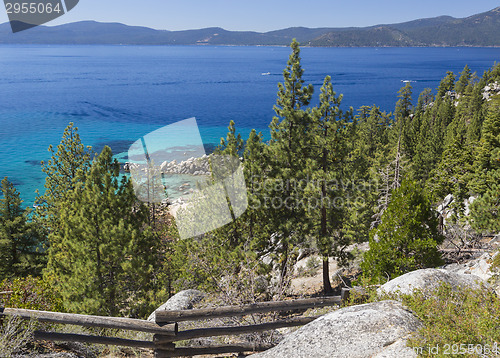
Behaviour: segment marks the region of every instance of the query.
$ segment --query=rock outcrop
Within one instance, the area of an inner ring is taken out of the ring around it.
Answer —
[[[203,292],[192,289],[178,292],[156,310],[183,310],[192,309],[194,304],[202,300],[206,296]],[[155,321],[155,312],[153,312],[148,318],[149,321]]]
[[[493,82],[484,87],[482,92],[483,98],[484,100],[489,101],[490,101],[493,96],[500,94],[500,83],[496,82]]]
[[[442,269],[427,268],[429,269],[422,269],[410,272],[396,278],[382,285],[377,291],[378,294],[411,294],[416,290],[420,290],[425,293],[430,293],[437,288],[444,282],[450,284],[453,288],[466,287],[474,289],[478,289],[485,285],[487,285],[486,282],[477,276],[470,274],[463,274],[452,272]]]
[[[196,158],[193,157],[179,163],[175,160],[170,162],[165,162],[161,164],[161,170],[163,173],[174,174],[180,174],[203,175],[210,175],[210,165],[209,156],[203,155],[202,157]]]
[[[485,281],[489,280],[495,273],[491,269],[493,258],[496,255],[486,252],[478,258],[467,262],[462,264],[458,264],[456,263],[444,266],[443,269],[449,272],[454,273],[460,274],[467,275],[471,274],[480,278]]]
[[[415,317],[398,302],[394,301],[382,301],[378,302],[343,308],[323,316],[291,333],[277,346],[267,351],[250,356],[254,358],[308,358],[312,357],[321,358],[350,357],[354,358],[383,357],[416,357],[415,351],[405,345],[407,338],[421,326],[419,320]]]

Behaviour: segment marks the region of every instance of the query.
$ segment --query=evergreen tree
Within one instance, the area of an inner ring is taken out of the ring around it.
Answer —
[[[40,231],[32,223],[27,220],[31,210],[22,208],[22,199],[12,183],[11,184],[6,176],[1,182],[2,199],[0,199],[0,279],[32,275],[39,275],[42,269],[44,256],[41,250],[43,249],[43,237]]]
[[[440,84],[437,91],[437,98],[435,99],[443,98],[449,92],[453,91],[454,89],[456,76],[452,73],[454,72],[447,71],[447,73],[446,77],[441,80]]]
[[[473,84],[469,85],[468,90],[466,88],[466,96],[470,91],[469,101],[469,105],[470,115],[469,113],[470,122],[467,127],[467,140],[470,146],[476,147],[481,138],[482,125],[485,119],[485,107],[483,103],[484,102],[482,93],[482,89],[478,83]]]
[[[311,124],[311,118],[310,111],[304,109],[310,102],[313,91],[312,85],[305,86],[302,76],[304,71],[301,64],[299,43],[294,39],[291,45],[292,51],[283,74],[284,82],[278,84],[278,98],[274,108],[276,115],[270,124],[271,134],[271,140],[269,146],[270,156],[269,186],[271,190],[267,196],[272,199],[270,205],[267,209],[275,231],[273,235],[280,240],[279,251],[280,272],[282,280],[286,276],[290,251],[294,245],[302,239],[305,228],[305,209],[303,205],[297,205],[296,200],[303,199],[303,189],[298,184],[307,179],[304,170],[309,153],[309,139],[307,135]]]
[[[227,134],[226,139],[221,138],[220,144],[217,152],[219,152],[225,155],[238,156],[242,150],[244,145],[243,141],[240,134],[236,134],[235,121],[231,120],[229,125]]]
[[[406,85],[399,90],[398,95],[399,99],[396,105],[395,111],[396,125],[394,135],[397,135],[397,140],[400,144],[402,148],[402,152],[411,160],[415,155],[419,130],[419,121],[414,119],[419,119],[419,117],[415,117],[412,102],[412,87],[410,82],[407,82]]]
[[[262,252],[266,245],[268,239],[271,234],[267,214],[261,207],[264,203],[263,195],[264,196],[268,170],[265,164],[268,162],[267,155],[267,147],[263,141],[262,133],[258,133],[253,129],[250,133],[249,137],[246,142],[243,156],[244,160],[244,168],[249,206],[244,216],[246,224],[249,240],[256,249]]]
[[[393,123],[392,114],[382,113],[378,106],[372,106],[366,119],[358,115],[351,126],[349,142],[349,153],[348,160],[345,166],[345,171],[349,179],[349,195],[351,204],[344,222],[346,234],[354,241],[363,242],[368,240],[368,234],[378,205],[377,203],[379,192],[379,168],[386,165],[387,159],[390,155],[389,130]]]
[[[476,192],[480,194],[484,193],[493,182],[489,172],[493,170],[500,170],[500,97],[496,97],[492,101],[488,102],[488,110],[486,119],[483,124],[481,141],[480,141],[475,164],[476,172],[473,185],[472,185]]]
[[[496,234],[500,233],[500,170],[495,170],[488,173],[490,185],[484,193],[471,204],[471,224],[474,229],[479,232],[491,234]],[[496,264],[500,265],[500,259],[497,254],[496,260]]]
[[[500,200],[500,97],[497,97],[489,103],[488,114],[483,126],[483,131],[480,146],[475,164],[476,168],[475,180],[473,185],[477,193],[482,194],[473,203],[471,207],[472,224],[477,231],[482,232],[496,233],[500,231],[500,218],[499,214]]]
[[[420,94],[418,99],[417,106],[415,110],[416,115],[420,115],[424,113],[433,103],[434,101],[434,97],[432,94],[432,90],[429,88],[425,88]]]
[[[149,308],[146,298],[155,283],[154,274],[159,261],[156,255],[159,243],[144,226],[148,222],[146,206],[137,204],[131,182],[124,176],[120,181],[118,161],[113,160],[110,148],[106,146],[99,156],[95,158],[87,175],[79,174],[74,189],[67,193],[66,200],[59,210],[60,229],[50,234],[52,245],[49,250],[49,274],[53,272],[63,297],[66,309],[74,312],[115,316],[125,314],[140,316],[146,314]]]
[[[228,132],[225,139],[221,138],[220,144],[212,156],[212,171],[215,175],[220,177],[220,180],[224,180],[228,183],[229,174],[234,173],[242,163],[239,158],[244,146],[244,142],[241,138],[241,134],[236,134],[235,122],[231,120],[228,128]],[[230,208],[231,212],[232,221],[223,227],[216,230],[212,235],[218,235],[229,241],[230,245],[229,249],[235,249],[244,241],[248,239],[244,234],[244,219],[240,216],[235,215],[232,204]],[[228,187],[226,184],[226,203],[232,203],[227,192]],[[230,185],[236,191],[239,185],[235,186]],[[224,156],[230,157],[232,158],[224,158]],[[213,202],[208,205],[213,205]]]
[[[460,75],[459,79],[455,85],[455,89],[458,95],[459,94],[463,94],[473,76],[471,71],[467,64],[466,65]]]
[[[404,180],[399,188],[394,191],[391,197],[391,201],[383,215],[380,225],[370,233],[370,250],[365,253],[362,269],[365,276],[374,281],[390,279],[414,270],[429,267],[435,267],[443,262],[436,247],[445,239],[438,233],[438,219],[436,213],[431,209],[431,205],[423,190],[413,182]]]
[[[90,147],[85,147],[81,142],[77,127],[71,122],[65,129],[61,141],[56,150],[51,146],[47,149],[52,155],[48,162],[42,162],[42,171],[46,174],[45,183],[45,193],[36,199],[37,209],[37,218],[44,227],[51,231],[58,230],[59,226],[58,218],[61,204],[66,202],[66,195],[74,189],[84,178],[90,164],[92,152]]]
[[[329,257],[335,254],[341,258],[343,250],[348,244],[347,238],[342,231],[342,225],[347,206],[346,202],[338,203],[339,198],[345,200],[341,182],[345,179],[343,167],[347,153],[347,124],[339,107],[342,100],[342,95],[337,96],[333,89],[330,76],[326,76],[321,90],[319,107],[313,109],[310,133],[311,140],[310,145],[311,149],[310,158],[307,169],[308,175],[312,180],[306,189],[306,196],[315,199],[315,205],[308,205],[308,210],[313,224],[313,228],[318,226],[319,230],[314,229],[312,233],[317,239],[318,247],[323,258],[323,282],[325,294],[332,294],[332,289],[329,274]],[[332,186],[327,183],[338,183]]]
[[[469,198],[470,194],[469,183],[473,174],[473,148],[466,145],[466,139],[464,134],[463,136],[456,138],[454,142],[445,149],[442,159],[435,170],[433,170],[427,183],[427,186],[434,200],[442,199],[449,194],[453,194],[454,200],[451,207],[454,209],[455,216],[452,220],[456,220],[460,217],[464,217],[463,213],[465,209],[464,204],[465,199]]]

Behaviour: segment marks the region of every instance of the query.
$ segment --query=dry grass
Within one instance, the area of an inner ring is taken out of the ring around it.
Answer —
[[[33,321],[23,321],[20,317],[14,316],[6,319],[0,326],[0,357],[7,358],[20,351],[27,346],[27,344],[33,341],[33,334],[36,323]]]

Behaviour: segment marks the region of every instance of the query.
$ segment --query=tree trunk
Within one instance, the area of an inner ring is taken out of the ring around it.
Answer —
[[[329,264],[328,257],[324,257],[322,261],[323,263],[323,276],[324,294],[326,295],[330,295],[334,292],[333,291],[330,281],[329,272]]]
[[[327,196],[327,192],[326,185],[325,181],[322,181],[321,192],[321,235],[324,239],[328,236],[327,223],[327,209],[325,205],[324,200]],[[323,279],[324,295],[331,295],[333,291],[330,281],[329,272],[329,258],[328,254],[330,250],[328,249],[326,253],[323,257]],[[322,164],[324,172],[328,171],[327,170],[327,152],[325,147],[323,150]],[[325,131],[325,135],[328,133]]]

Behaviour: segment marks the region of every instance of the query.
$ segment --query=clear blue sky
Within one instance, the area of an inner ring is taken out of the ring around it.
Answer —
[[[47,25],[53,25],[84,20],[94,20],[104,22],[119,22],[131,25],[136,25],[168,30],[183,30],[216,26],[231,30],[249,30],[262,32],[294,26],[319,27],[369,26],[378,24],[402,22],[420,18],[450,15],[459,18],[490,10],[500,5],[500,0],[317,0],[156,0],[80,0],[79,4],[72,11]],[[0,11],[0,22],[7,22],[5,11]]]

